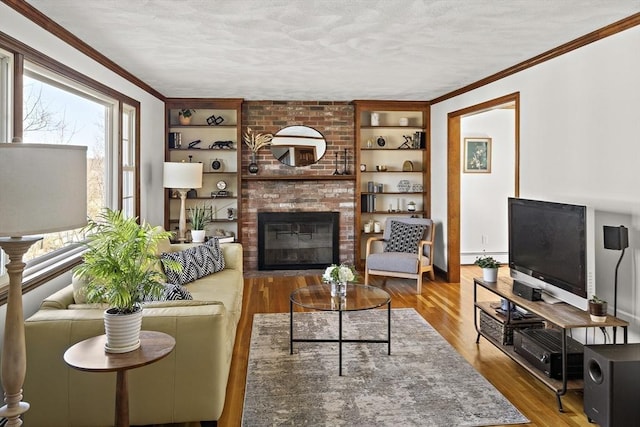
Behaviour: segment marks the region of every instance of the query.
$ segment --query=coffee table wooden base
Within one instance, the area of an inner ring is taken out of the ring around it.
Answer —
[[[133,351],[125,353],[108,353],[103,349],[107,339],[105,335],[90,338],[75,344],[64,353],[64,360],[70,366],[81,371],[94,372],[116,372],[115,417],[115,427],[129,426],[129,407],[127,374],[128,370],[144,366],[155,362],[167,356],[175,348],[175,339],[167,334],[155,331],[142,331],[140,338],[141,344],[139,348]]]

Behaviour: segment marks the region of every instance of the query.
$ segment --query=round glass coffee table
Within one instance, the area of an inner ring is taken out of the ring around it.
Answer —
[[[339,349],[339,375],[342,376],[342,343],[386,343],[388,347],[388,354],[391,355],[391,296],[385,291],[376,287],[357,284],[347,284],[346,297],[331,297],[330,283],[300,288],[293,291],[290,296],[290,354],[293,354],[293,342],[337,342]],[[372,340],[358,339],[343,339],[343,313],[347,311],[357,311],[375,309],[387,305],[387,339]],[[324,338],[294,338],[293,318],[294,305],[313,310],[338,312],[338,339]]]

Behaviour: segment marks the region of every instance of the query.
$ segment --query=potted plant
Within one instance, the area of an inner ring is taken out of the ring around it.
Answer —
[[[181,125],[189,125],[191,121],[192,115],[196,110],[194,109],[180,109],[178,113],[179,121]]]
[[[607,313],[607,302],[599,298],[594,294],[588,302],[588,309],[590,316],[591,320],[595,322],[602,322],[606,321]]]
[[[206,226],[211,220],[207,217],[206,210],[204,203],[203,205],[194,207],[189,209],[189,213],[191,224],[191,232],[192,242],[196,243],[200,243],[204,242],[205,238],[206,230]]]
[[[492,257],[483,255],[477,258],[474,264],[482,268],[483,274],[483,280],[490,282],[496,282],[497,280],[498,268],[500,267],[500,263]]]
[[[164,288],[162,284],[165,279],[160,266],[176,271],[182,268],[176,261],[161,260],[157,253],[157,247],[159,242],[170,237],[170,233],[146,223],[138,224],[136,218],[128,218],[120,211],[106,209],[98,215],[98,220],[90,219],[84,230],[87,234],[87,250],[83,256],[84,262],[73,270],[76,274],[87,281],[87,302],[106,303],[109,307],[104,313],[105,329],[107,340],[105,347],[106,352],[122,353],[134,350],[140,346],[139,338],[142,319],[142,308],[140,304],[147,296],[159,297]]]

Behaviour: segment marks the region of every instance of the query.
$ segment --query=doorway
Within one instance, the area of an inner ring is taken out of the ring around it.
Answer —
[[[461,242],[461,169],[462,159],[461,138],[462,134],[461,127],[461,121],[463,117],[473,115],[508,105],[513,105],[515,117],[514,154],[514,196],[519,197],[519,159],[520,155],[519,144],[519,124],[520,120],[519,107],[519,93],[514,93],[449,113],[448,118],[448,141],[447,206],[447,258],[448,262],[447,277],[448,282],[456,283],[460,281],[460,272],[461,258],[460,254]]]

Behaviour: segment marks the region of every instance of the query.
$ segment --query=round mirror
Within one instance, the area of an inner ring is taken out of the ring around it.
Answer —
[[[310,127],[295,125],[280,129],[273,137],[271,141],[270,147],[272,155],[283,164],[290,166],[306,166],[314,164],[322,158],[326,151],[326,142],[322,134],[318,131]]]

